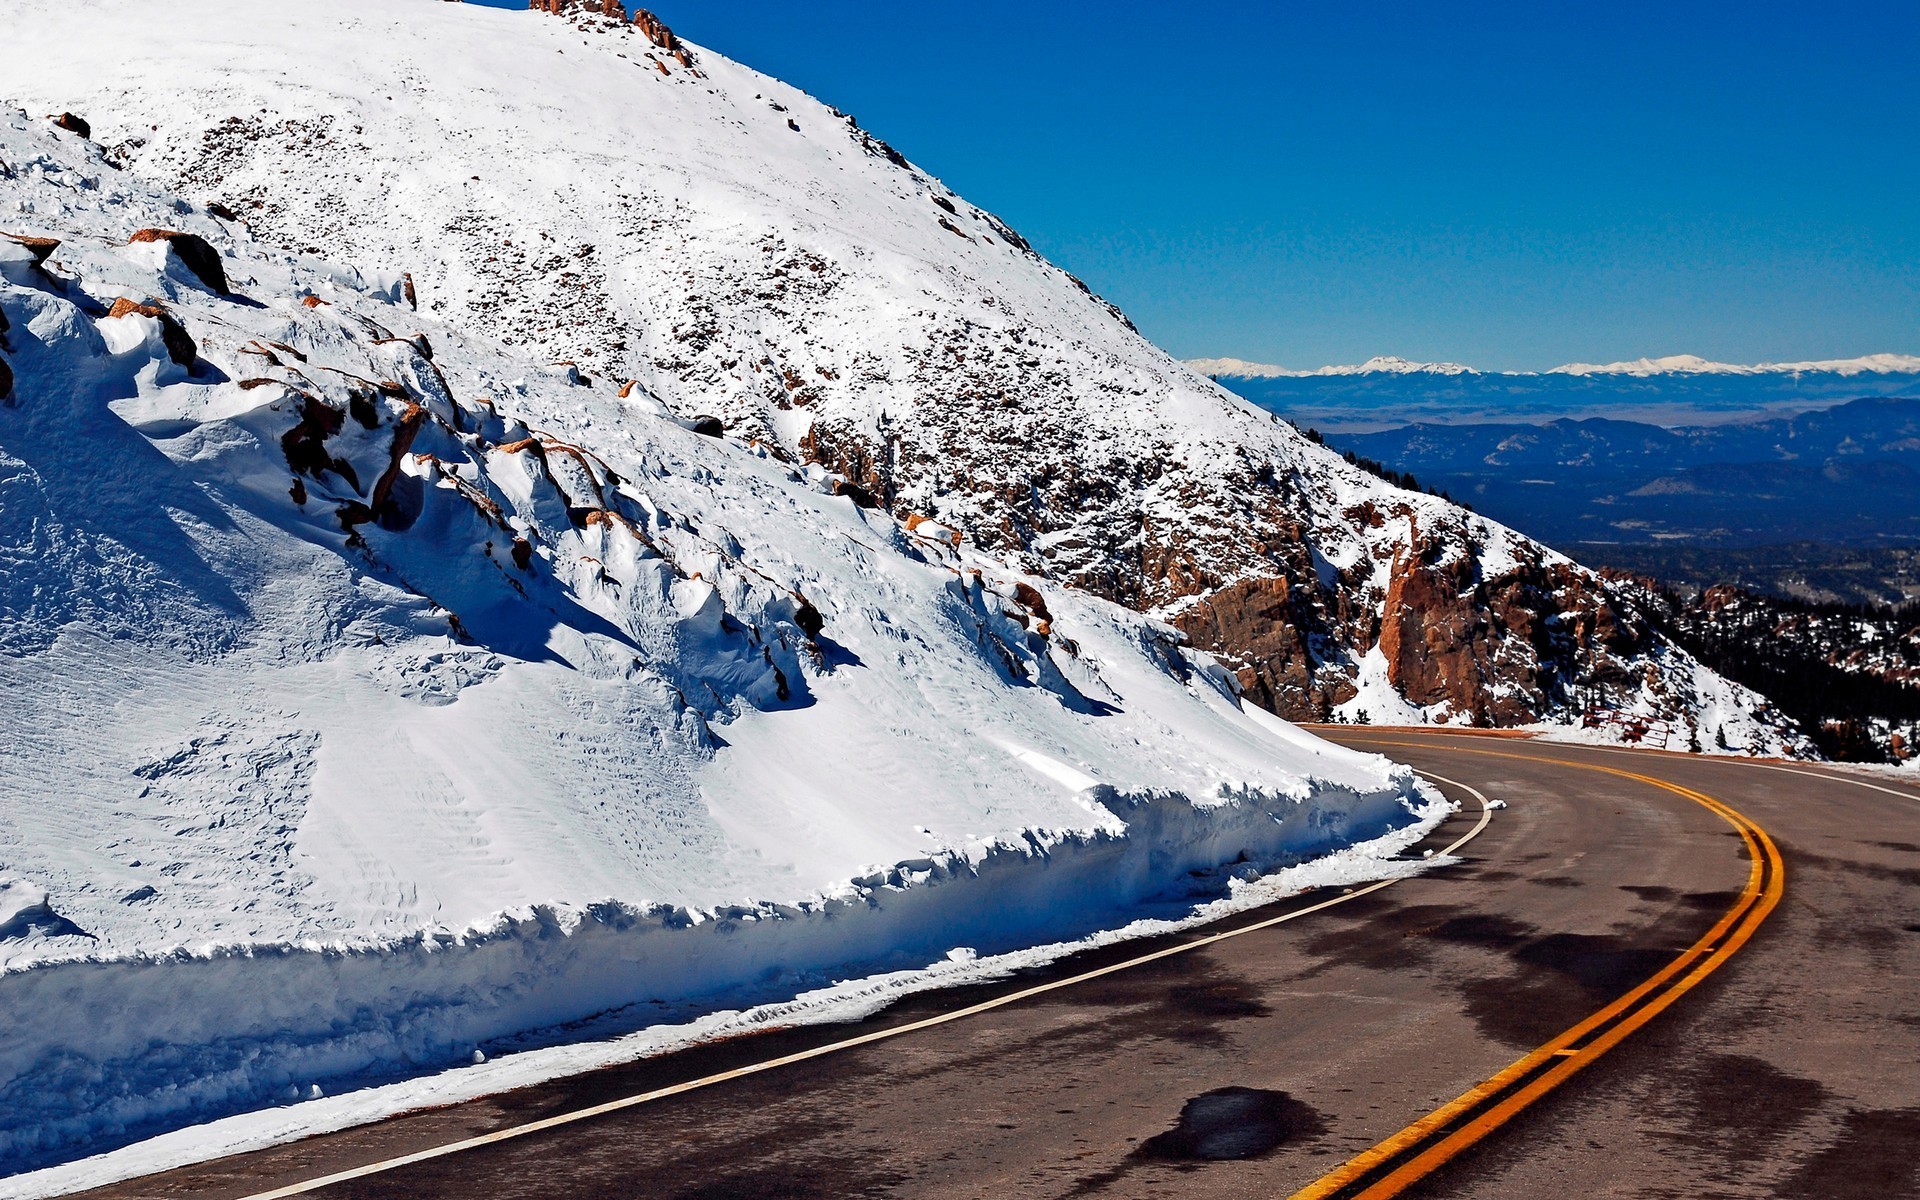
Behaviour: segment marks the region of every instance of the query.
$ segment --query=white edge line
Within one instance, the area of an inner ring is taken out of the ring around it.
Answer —
[[[1389,887],[1405,876],[1380,881],[1348,891],[1314,905],[1053,982],[1043,984],[921,1020],[589,1107],[252,1195],[242,1200],[280,1200],[377,1174],[568,1125],[724,1082],[949,1023],[1047,993],[1282,924]],[[1465,790],[1481,802],[1480,818],[1475,826],[1439,853],[1450,857],[1488,827],[1493,811],[1486,796],[1471,785],[1421,771],[1427,778]]]

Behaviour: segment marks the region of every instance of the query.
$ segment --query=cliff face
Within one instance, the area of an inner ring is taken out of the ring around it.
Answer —
[[[1495,524],[1368,476],[1158,351],[1115,309],[1040,256],[1003,221],[957,197],[847,115],[711,52],[689,49],[648,13],[627,20],[616,5],[540,4],[566,19],[429,3],[382,5],[356,0],[237,31],[210,0],[131,18],[96,0],[62,12],[63,37],[21,3],[0,3],[19,35],[4,56],[11,79],[37,101],[87,111],[119,162],[237,211],[264,238],[414,275],[425,310],[458,319],[544,360],[566,360],[603,385],[628,384],[796,463],[817,463],[893,514],[935,518],[1021,568],[1165,618],[1227,661],[1250,696],[1285,716],[1492,722],[1572,721],[1591,708],[1735,723],[1735,744],[1782,749],[1780,726],[1756,699],[1699,670],[1586,572]],[[117,20],[143,23],[133,61],[101,62],[74,28]]]

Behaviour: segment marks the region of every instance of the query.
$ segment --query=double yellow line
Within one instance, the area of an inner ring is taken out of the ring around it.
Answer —
[[[1383,1200],[1396,1195],[1480,1141],[1652,1019],[1728,960],[1749,938],[1779,902],[1784,890],[1784,862],[1769,835],[1755,823],[1714,797],[1651,776],[1604,766],[1497,751],[1449,748],[1452,752],[1574,767],[1650,785],[1703,805],[1733,826],[1743,838],[1751,864],[1748,881],[1739,899],[1711,930],[1650,979],[1451,1102],[1357,1156],[1292,1196],[1291,1200]],[[1370,744],[1432,748],[1426,743],[1381,741]]]

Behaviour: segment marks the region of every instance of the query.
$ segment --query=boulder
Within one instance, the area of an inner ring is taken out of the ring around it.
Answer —
[[[128,244],[166,242],[183,265],[213,291],[224,296],[231,293],[220,255],[211,244],[198,235],[165,229],[149,228],[134,232]]]
[[[156,319],[160,324],[164,343],[172,361],[181,366],[190,368],[197,357],[197,346],[182,324],[158,301],[150,300],[142,304],[124,297],[115,300],[108,314],[108,319],[119,319],[133,314]]]
[[[90,123],[83,118],[67,111],[57,114],[49,114],[47,119],[54,126],[74,133],[83,138],[92,139]]]
[[[723,423],[719,418],[709,415],[700,415],[695,418],[691,426],[693,432],[709,437],[720,438],[725,435],[725,428]]]

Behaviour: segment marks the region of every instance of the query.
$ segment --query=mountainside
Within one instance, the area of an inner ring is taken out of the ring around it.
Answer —
[[[407,278],[255,243],[228,218],[116,169],[74,126],[0,109],[0,797],[0,1174],[91,1152],[163,1127],[449,1066],[525,1033],[598,1017],[632,1029],[671,1012],[793,996],[828,982],[1067,938],[1240,895],[1265,873],[1374,838],[1417,836],[1441,809],[1404,768],[1320,742],[1237,700],[1230,676],[1159,621],[1010,569],[949,527],[862,508],[845,479],[673,415],[644,389],[589,386],[571,369],[545,370],[411,304]],[[1355,854],[1345,870],[1378,870],[1404,839]]]
[[[1920,745],[1920,605],[1895,608],[1818,604],[1759,595],[1730,586],[1717,586],[1687,597],[1645,579],[1620,579],[1667,632],[1716,669],[1779,700],[1783,710],[1800,722],[1826,756],[1842,760],[1884,763],[1912,762]]]
[[[1576,565],[1450,505],[1384,485],[1173,361],[995,218],[958,198],[847,116],[663,30],[557,2],[560,12],[506,12],[424,1],[307,6],[244,23],[210,0],[134,10],[96,0],[46,10],[8,0],[5,78],[33,104],[85,112],[114,161],[239,214],[266,241],[349,260],[371,271],[410,272],[422,307],[546,360],[570,360],[602,389],[630,381],[684,415],[714,415],[732,435],[847,477],[850,493],[904,518],[937,518],[1024,571],[1166,618],[1228,663],[1249,695],[1285,715],[1517,723],[1570,720],[1592,705],[1729,728],[1732,745],[1782,751],[1792,744],[1757,699],[1706,673]]]

